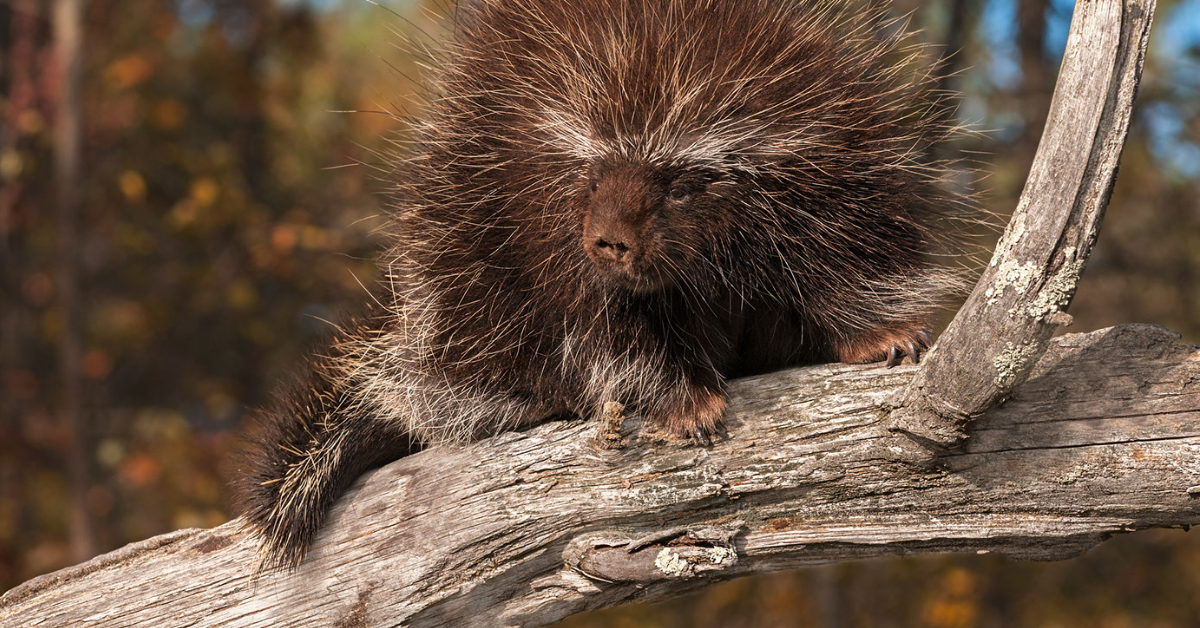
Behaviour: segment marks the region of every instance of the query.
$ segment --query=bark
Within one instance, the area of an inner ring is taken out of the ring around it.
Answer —
[[[574,613],[635,600],[655,600],[734,576],[844,560],[923,552],[998,552],[1022,558],[1059,559],[1081,553],[1109,536],[1156,526],[1187,526],[1200,522],[1200,347],[1177,344],[1176,333],[1142,324],[1059,338],[1005,405],[981,417],[964,452],[943,457],[938,465],[911,465],[895,454],[902,437],[888,429],[888,410],[914,375],[914,367],[827,365],[788,371],[734,382],[731,437],[706,449],[638,433],[636,417],[625,423],[630,443],[620,451],[597,448],[593,422],[556,423],[462,447],[432,449],[364,476],[337,506],[309,558],[296,573],[251,576],[258,543],[234,522],[212,530],[190,530],[159,537],[28,583],[0,598],[0,627],[37,626],[540,626]]]
[[[1071,321],[1065,313],[1098,234],[1124,144],[1143,64],[1155,0],[1096,0],[1077,3],[1045,132],[1017,208],[975,290],[952,321],[910,387],[892,425],[918,444],[910,456],[919,458],[960,446],[971,421],[1008,395],[1029,375],[1057,328]]]

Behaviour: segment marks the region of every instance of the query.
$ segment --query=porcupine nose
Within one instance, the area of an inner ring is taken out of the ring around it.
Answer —
[[[594,219],[589,222],[584,236],[586,249],[591,257],[600,265],[612,269],[628,269],[637,262],[640,251],[637,230],[619,217],[604,217],[598,220]]]
[[[599,257],[617,263],[626,263],[633,257],[630,245],[622,238],[609,235],[594,238],[591,244],[591,248],[594,254]]]
[[[644,249],[644,234],[652,208],[651,190],[647,175],[636,167],[627,164],[616,166],[593,181],[590,187],[587,210],[583,223],[583,245],[588,255],[602,272],[624,275],[634,272],[634,268],[640,264]]]

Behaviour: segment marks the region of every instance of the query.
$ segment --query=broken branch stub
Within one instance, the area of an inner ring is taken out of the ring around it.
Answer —
[[[936,453],[962,445],[969,422],[989,409],[1025,381],[1057,328],[1071,320],[1064,312],[1074,295],[1078,281],[1098,234],[1128,130],[1135,94],[1139,83],[1155,5],[1155,0],[1101,0],[1076,3],[1068,41],[1045,129],[1025,187],[1010,222],[976,288],[950,324],[908,388],[892,418],[892,430],[905,434]]]

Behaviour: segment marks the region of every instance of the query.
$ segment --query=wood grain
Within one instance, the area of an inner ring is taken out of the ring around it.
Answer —
[[[640,434],[636,415],[626,420],[624,449],[604,451],[596,446],[594,422],[556,423],[462,447],[434,449],[399,461],[364,477],[337,506],[311,554],[297,573],[252,578],[257,543],[234,522],[216,529],[175,532],[29,583],[0,597],[0,627],[271,626],[540,626],[574,613],[640,599],[653,600],[739,575],[883,555],[928,552],[996,552],[1024,558],[1053,559],[1076,555],[1112,535],[1157,526],[1200,524],[1200,499],[1187,491],[1200,483],[1200,347],[1177,344],[1177,334],[1155,326],[1133,325],[1055,339],[1028,379],[1003,406],[982,416],[964,452],[947,456],[934,465],[913,465],[894,454],[904,437],[888,430],[888,416],[916,369],[831,365],[792,370],[734,382],[730,438],[705,448]]]
[[[1154,0],[1090,0],[1076,3],[1068,40],[1046,127],[1017,208],[979,283],[925,361],[894,418],[894,427],[928,449],[938,451],[962,445],[970,421],[1004,398],[1027,377],[1059,326],[1071,320],[1065,313],[1099,232],[1126,137],[1143,65],[1155,4]]]

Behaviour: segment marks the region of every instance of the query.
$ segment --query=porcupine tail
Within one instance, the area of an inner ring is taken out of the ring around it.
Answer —
[[[340,333],[323,355],[313,357],[308,373],[277,399],[275,405],[260,415],[250,443],[242,458],[238,494],[245,522],[262,540],[257,572],[297,568],[308,551],[331,506],[361,474],[370,469],[415,452],[421,448],[402,425],[380,419],[377,409],[356,392],[354,351],[361,346],[361,328]]]

